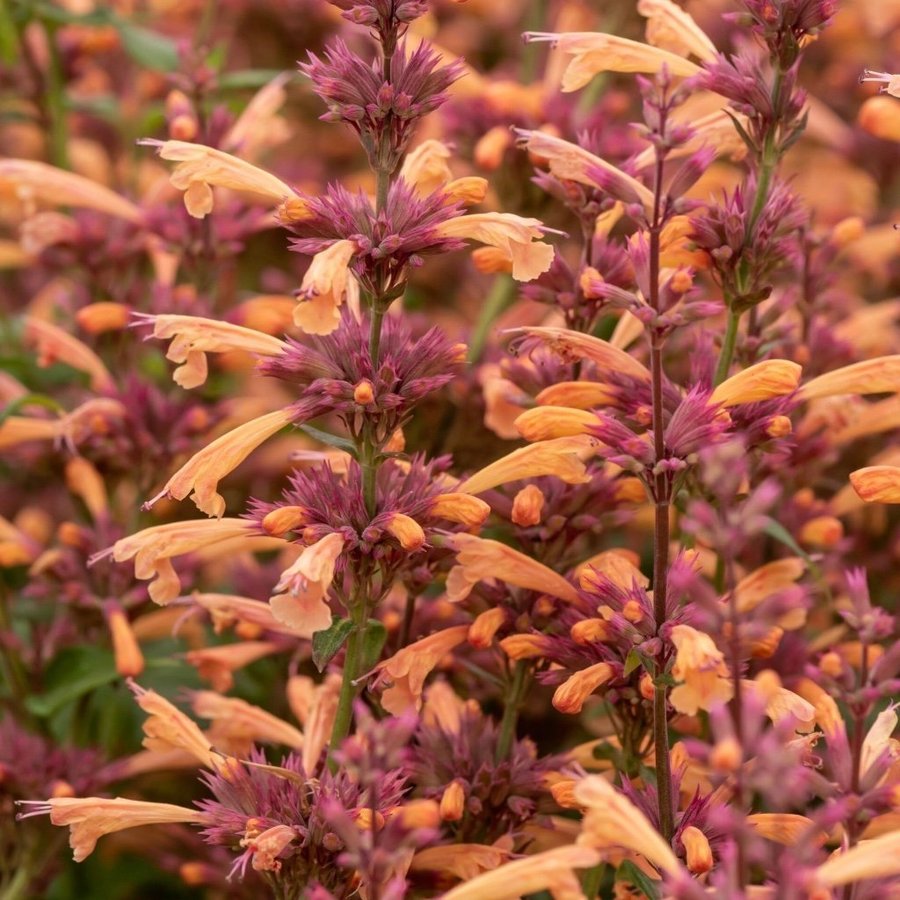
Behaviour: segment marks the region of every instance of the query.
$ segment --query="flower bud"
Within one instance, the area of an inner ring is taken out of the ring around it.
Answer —
[[[528,485],[517,493],[514,499],[511,517],[513,522],[520,527],[526,527],[538,525],[541,520],[541,515],[545,500],[544,496],[540,488],[533,484]]]
[[[834,245],[842,248],[862,237],[865,231],[865,224],[862,218],[858,216],[852,216],[844,219],[835,224],[831,233],[831,240]]]
[[[523,413],[516,418],[514,425],[527,441],[540,441],[589,433],[588,429],[597,424],[597,417],[591,412],[563,407],[549,406],[539,406]]]
[[[429,512],[434,516],[462,524],[470,528],[480,526],[490,513],[490,506],[484,501],[469,494],[454,492],[450,492],[439,495],[433,500]]]
[[[819,661],[819,669],[825,674],[833,678],[840,678],[844,671],[844,661],[838,653],[832,651],[824,654]]]
[[[294,531],[308,522],[309,512],[304,506],[284,506],[271,510],[262,520],[262,526],[266,533],[272,536],[280,536],[290,531]]]
[[[374,401],[374,392],[372,383],[368,379],[363,379],[355,387],[353,396],[356,403],[361,406],[368,405]]]
[[[361,807],[352,812],[353,819],[356,825],[360,830],[372,830],[379,831],[384,825],[384,816],[377,810],[373,810],[368,807]]]
[[[644,612],[640,604],[637,600],[631,599],[626,602],[622,610],[622,614],[625,619],[633,624],[636,624],[642,621],[644,617]]]
[[[122,677],[136,677],[143,672],[145,664],[143,654],[124,611],[115,601],[111,601],[104,607],[113,647],[116,670]]]
[[[512,269],[512,259],[506,252],[499,248],[486,246],[477,248],[471,252],[471,257],[477,271],[484,274],[511,273]]]
[[[387,816],[388,821],[398,817],[406,829],[427,828],[438,828],[441,820],[439,806],[434,800],[426,799],[413,799],[389,810]]]
[[[743,761],[743,753],[740,745],[734,737],[728,737],[717,743],[710,749],[709,760],[710,767],[718,772],[729,773],[736,771],[741,765]]]
[[[54,798],[76,797],[76,793],[74,787],[67,781],[60,779],[52,782],[50,796]]]
[[[800,539],[802,543],[816,547],[826,549],[835,547],[842,539],[844,535],[843,525],[840,520],[832,516],[818,516],[805,523],[800,532]]]
[[[407,515],[400,513],[393,513],[385,529],[398,541],[404,550],[415,551],[422,547],[425,542],[425,534],[420,524]]]
[[[545,635],[533,634],[514,634],[500,641],[500,646],[504,653],[512,660],[528,659],[542,657],[548,650],[548,639]]]
[[[766,427],[766,434],[772,438],[782,438],[792,433],[792,424],[789,416],[779,415],[771,418]]]
[[[445,187],[444,192],[450,201],[462,203],[466,205],[474,205],[482,202],[487,194],[488,183],[486,179],[476,176],[468,176],[453,180]]]
[[[584,702],[596,689],[610,680],[614,676],[614,671],[611,665],[605,662],[600,662],[572,675],[556,689],[552,699],[552,704],[558,711],[569,714],[576,714],[581,712]]]
[[[679,269],[671,278],[669,282],[669,288],[676,294],[686,294],[693,286],[693,278],[689,270],[683,269]]]
[[[503,125],[497,125],[484,134],[475,145],[474,152],[474,160],[477,166],[488,171],[493,171],[501,166],[506,150],[512,145],[512,135],[508,127]]]
[[[90,334],[95,335],[110,331],[125,329],[129,322],[130,308],[124,304],[106,301],[91,303],[77,312],[75,318],[79,327]]]
[[[686,863],[690,872],[697,875],[707,872],[713,867],[713,857],[709,842],[705,835],[696,826],[688,826],[681,832],[681,840],[686,852]]]
[[[496,607],[478,615],[469,628],[467,639],[470,645],[479,649],[485,649],[490,646],[497,632],[506,621],[507,615],[503,607]]]
[[[312,217],[308,203],[303,198],[295,197],[284,201],[278,206],[276,215],[279,220],[285,224],[304,221]]]
[[[595,642],[603,641],[609,638],[610,631],[608,623],[604,620],[599,618],[591,618],[582,620],[574,624],[570,630],[570,636],[577,644],[586,645]]]
[[[900,141],[900,104],[886,96],[876,96],[870,98],[863,103],[858,114],[858,121],[861,128],[870,134],[883,140]]]
[[[643,699],[650,701],[654,700],[655,696],[655,686],[652,678],[647,672],[643,672],[639,681],[639,691]]]
[[[440,801],[439,810],[441,820],[446,821],[458,821],[462,818],[465,811],[465,804],[466,798],[464,789],[462,783],[457,779],[450,783],[444,791]]]

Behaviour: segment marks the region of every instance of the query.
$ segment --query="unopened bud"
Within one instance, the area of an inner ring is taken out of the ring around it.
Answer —
[[[501,166],[505,152],[512,145],[512,136],[508,127],[503,125],[497,125],[484,134],[475,145],[474,152],[474,160],[477,166],[488,171],[493,171]]]
[[[110,331],[124,329],[128,324],[130,312],[129,307],[120,303],[105,301],[100,301],[88,305],[79,310],[75,317],[78,325],[82,330],[94,335]]]
[[[713,867],[713,855],[708,839],[696,826],[688,826],[681,832],[681,840],[686,852],[686,864],[690,872],[697,875],[707,872]]]
[[[743,763],[743,753],[740,745],[735,738],[729,737],[715,744],[710,750],[709,761],[711,768],[718,772],[729,773],[736,771]]]
[[[644,611],[637,600],[631,599],[626,602],[622,610],[622,614],[625,619],[631,623],[636,624],[642,621],[644,617]]]
[[[462,203],[466,205],[474,205],[482,202],[487,194],[488,183],[486,179],[476,176],[470,176],[455,179],[447,185],[444,192],[451,201]]]
[[[185,114],[180,114],[169,120],[168,127],[169,136],[171,140],[192,141],[197,137],[199,130],[198,122],[194,116]]]
[[[597,299],[602,296],[598,289],[600,285],[604,284],[604,279],[598,270],[592,267],[586,267],[582,272],[579,278],[579,285],[584,296],[589,299]]]
[[[366,379],[362,379],[356,386],[354,390],[354,401],[359,405],[364,406],[374,402],[374,392],[372,383]]]
[[[819,661],[819,669],[825,674],[833,678],[840,678],[844,671],[844,661],[838,653],[831,651],[824,654]]]
[[[800,538],[801,542],[815,547],[828,549],[836,546],[842,539],[844,535],[843,525],[840,520],[832,516],[818,516],[805,523],[800,532]]]
[[[87,545],[87,537],[82,528],[75,523],[66,521],[61,523],[57,530],[57,539],[62,545],[78,549]]]
[[[670,289],[676,294],[683,294],[688,292],[693,286],[693,278],[690,272],[685,269],[679,269],[671,278],[669,282]]]
[[[520,527],[528,527],[538,525],[541,520],[541,515],[545,500],[544,494],[537,485],[528,485],[517,493],[514,499],[511,516],[513,522]]]
[[[863,103],[858,114],[858,123],[863,130],[880,139],[894,141],[900,141],[900,106],[897,101],[886,96],[876,96],[870,98]]]
[[[312,217],[309,205],[307,201],[299,197],[289,199],[280,204],[277,210],[277,218],[283,223],[287,224],[304,221]]]
[[[440,817],[443,821],[458,821],[462,818],[465,811],[465,792],[462,783],[458,780],[453,780],[444,791],[440,801],[439,809]]]
[[[644,672],[639,679],[639,691],[643,699],[650,701],[654,700],[655,696],[655,686],[651,677],[648,672]]]
[[[76,793],[73,786],[67,781],[61,779],[53,782],[51,786],[50,796],[53,798],[64,798],[75,797]]]
[[[267,534],[277,537],[306,524],[309,520],[309,512],[307,508],[300,506],[283,506],[270,511],[262,520],[262,526]]]
[[[377,810],[373,810],[368,807],[362,807],[357,809],[353,813],[353,818],[356,825],[360,830],[380,830],[384,825],[384,816]]]
[[[858,216],[851,216],[840,221],[833,227],[831,235],[832,243],[839,247],[844,247],[862,237],[865,231],[865,224],[862,218]]]
[[[501,607],[495,607],[478,615],[469,628],[467,639],[470,645],[480,649],[485,649],[490,646],[497,632],[505,622],[507,615],[505,610]]]
[[[425,534],[420,524],[407,515],[400,513],[393,513],[386,526],[386,530],[397,539],[403,549],[410,551],[418,550],[425,542]]]
[[[479,247],[472,252],[471,257],[476,269],[483,274],[512,273],[512,259],[510,255],[500,248],[488,247]]]
[[[608,623],[605,620],[597,618],[591,618],[582,620],[574,624],[570,630],[570,637],[578,644],[583,645],[608,640],[610,632]]]
[[[790,418],[784,415],[778,415],[771,418],[766,427],[766,434],[772,438],[782,438],[792,433],[792,424]]]

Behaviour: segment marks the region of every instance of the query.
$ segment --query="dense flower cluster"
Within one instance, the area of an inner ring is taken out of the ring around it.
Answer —
[[[0,898],[152,896],[297,900],[514,900],[518,897],[869,900],[896,896],[900,879],[900,645],[897,634],[900,377],[896,186],[900,77],[890,71],[896,4],[871,0],[638,0],[622,3],[448,0],[232,0],[226,5],[79,1],[0,10],[0,266],[8,276],[0,354]]]

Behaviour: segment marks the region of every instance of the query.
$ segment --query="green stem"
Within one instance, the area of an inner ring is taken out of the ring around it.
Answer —
[[[475,363],[479,361],[484,350],[491,328],[498,317],[512,304],[516,296],[516,283],[509,275],[501,274],[496,277],[484,304],[470,339],[469,352],[469,363]]]
[[[729,308],[727,326],[714,377],[713,386],[716,387],[726,380],[733,360],[740,321],[741,313],[733,308]]]
[[[46,78],[46,95],[45,100],[49,131],[49,154],[51,162],[59,168],[69,168],[68,152],[68,137],[66,123],[66,114],[65,87],[61,60],[56,41],[56,28],[45,22],[49,51]]]
[[[24,900],[28,895],[28,889],[32,875],[30,866],[21,863],[17,868],[13,878],[0,893],[0,900]]]
[[[512,679],[509,684],[496,750],[496,761],[502,761],[508,757],[515,735],[519,711],[525,694],[529,671],[529,664],[527,660],[518,660],[515,666]]]
[[[337,710],[332,730],[330,745],[330,757],[343,741],[348,736],[352,720],[353,704],[359,689],[355,682],[363,674],[360,670],[363,659],[364,640],[368,617],[367,601],[358,597],[356,603],[351,610],[354,627],[348,638],[342,676],[342,681]],[[336,765],[331,758],[328,765],[335,771]]]
[[[600,889],[605,869],[608,864],[604,861],[589,869],[584,873],[582,888],[584,896],[589,900],[593,900],[598,896]]]

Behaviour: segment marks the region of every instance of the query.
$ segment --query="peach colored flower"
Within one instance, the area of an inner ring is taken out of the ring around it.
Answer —
[[[148,508],[164,497],[182,500],[190,494],[198,509],[212,517],[221,518],[225,511],[225,500],[217,491],[219,481],[235,469],[262,443],[290,423],[293,418],[288,410],[278,410],[247,422],[219,437],[190,458],[166,483],[162,490],[146,504]]]
[[[67,461],[65,467],[65,476],[66,484],[70,492],[81,499],[95,521],[103,519],[108,513],[108,504],[105,484],[102,477],[95,467],[84,457],[76,456]]]
[[[689,826],[681,832],[680,840],[685,849],[687,869],[693,874],[698,875],[709,871],[713,865],[713,857],[711,848],[708,840],[701,830],[694,826]]]
[[[883,84],[879,91],[888,94],[894,97],[900,98],[900,75],[883,72],[874,71],[866,69],[860,79],[861,82],[871,82]]]
[[[213,750],[209,741],[196,723],[166,699],[153,690],[145,689],[129,679],[128,683],[139,706],[149,717],[143,724],[144,735],[143,746],[150,751],[166,751],[176,748],[188,752],[203,765],[214,770],[219,770],[226,759]]]
[[[323,335],[333,332],[340,324],[340,307],[346,298],[351,305],[358,304],[359,288],[358,283],[349,268],[349,264],[357,250],[356,244],[349,240],[340,240],[314,255],[301,283],[300,296],[304,298],[294,307],[293,322],[306,333]]]
[[[575,32],[559,34],[535,32],[528,32],[525,38],[530,41],[549,42],[571,59],[562,76],[562,92],[572,92],[584,87],[600,72],[646,73],[651,74],[660,72],[665,66],[672,75],[686,77],[697,74],[702,70],[698,66],[679,55],[663,49],[615,35],[596,32]]]
[[[43,801],[23,801],[31,807],[25,816],[49,813],[52,824],[70,827],[70,844],[75,862],[81,862],[92,853],[99,838],[107,834],[142,825],[179,823],[205,824],[208,820],[207,814],[200,811],[170,804],[118,798],[89,797],[85,798],[61,797]]]
[[[251,849],[251,866],[256,871],[268,871],[279,872],[282,864],[277,858],[293,841],[300,839],[301,835],[292,827],[285,825],[275,825],[261,832],[248,831],[240,842],[240,846]]]
[[[175,188],[184,192],[184,203],[189,214],[196,218],[203,218],[212,211],[214,205],[213,186],[244,192],[273,207],[295,196],[293,189],[273,175],[243,160],[224,152],[204,145],[175,140],[161,141],[146,139],[139,143],[155,147],[162,159],[177,162],[170,179]]]
[[[549,890],[555,900],[581,900],[584,896],[575,870],[591,868],[600,862],[601,854],[587,846],[567,845],[513,861],[464,882],[443,895],[443,900],[516,900],[523,896]]]
[[[507,333],[516,334],[525,334],[542,339],[551,350],[567,360],[587,359],[597,364],[599,368],[614,371],[644,381],[650,381],[650,372],[646,367],[627,353],[605,341],[586,334],[558,327],[536,326],[512,329]]]
[[[208,375],[207,353],[222,353],[237,350],[248,352],[260,356],[278,356],[287,346],[284,342],[259,331],[222,321],[192,316],[167,314],[155,316],[136,316],[139,322],[153,323],[153,338],[172,339],[165,358],[180,364],[173,374],[173,380],[183,388],[190,389],[204,384]]]
[[[574,409],[585,410],[606,405],[614,401],[614,394],[609,387],[601,383],[584,381],[559,382],[546,388],[536,394],[535,401],[542,406],[559,406]]]
[[[151,581],[149,591],[152,600],[163,606],[177,597],[180,589],[180,582],[171,561],[174,557],[195,551],[213,544],[234,538],[254,536],[256,526],[247,520],[226,518],[217,520],[196,520],[170,523],[151,527],[121,539],[112,546],[91,558],[91,563],[110,555],[117,563],[134,559],[135,578]]]
[[[509,213],[490,212],[470,214],[455,217],[439,225],[436,232],[441,236],[475,241],[498,248],[507,254],[512,260],[512,277],[519,281],[531,281],[548,270],[553,260],[555,251],[552,246],[541,241],[545,230],[543,224],[537,219],[525,218]]]
[[[586,810],[577,844],[600,849],[619,847],[638,853],[663,872],[676,876],[684,870],[671,848],[640,810],[615,789],[604,777],[592,775],[578,781],[575,787],[574,797]]]
[[[141,674],[145,664],[142,652],[132,629],[126,613],[119,604],[114,601],[108,601],[105,607],[105,615],[111,638],[113,648],[116,670],[122,677],[135,677]]]
[[[386,531],[398,541],[402,549],[409,551],[419,550],[425,542],[425,533],[420,524],[405,514],[395,512],[390,514],[385,527]]]
[[[585,700],[598,688],[613,678],[615,671],[609,663],[601,662],[575,673],[557,687],[552,699],[552,704],[558,711],[569,714],[577,714],[581,712]]]
[[[242,157],[248,159],[255,158],[264,147],[273,145],[287,139],[289,130],[285,121],[276,114],[284,104],[287,96],[285,85],[290,78],[290,74],[285,72],[279,74],[258,90],[222,138],[221,145],[225,150],[240,152]]]
[[[285,745],[294,749],[301,749],[304,745],[304,736],[300,730],[268,712],[239,698],[225,697],[213,691],[197,691],[192,694],[192,709],[198,717],[211,720],[216,723],[218,733],[254,742],[261,742]]]
[[[315,685],[311,692],[306,716],[303,720],[305,742],[302,752],[302,765],[307,773],[314,772],[330,739],[338,707],[341,684],[341,677],[334,673],[329,673],[321,684]]]
[[[501,607],[495,607],[479,614],[469,627],[467,638],[469,644],[477,648],[484,649],[490,646],[497,632],[507,619],[507,612]]]
[[[814,823],[808,818],[799,814],[776,813],[758,813],[749,815],[746,820],[748,825],[764,838],[791,847],[812,830]],[[822,834],[823,841],[826,836]]]
[[[454,602],[464,599],[479,580],[497,579],[516,586],[549,594],[570,602],[576,602],[578,598],[577,590],[563,577],[537,561],[502,543],[465,534],[452,535],[447,542],[457,550],[457,565],[452,568],[447,581],[447,598]]]
[[[449,148],[439,140],[429,139],[412,149],[406,156],[400,171],[400,176],[422,196],[428,196],[441,189],[451,181],[453,177],[447,161],[452,156]]]
[[[533,154],[546,162],[552,174],[563,180],[572,181],[595,188],[599,186],[595,174],[598,170],[602,170],[635,195],[636,200],[642,204],[648,213],[653,210],[653,194],[644,184],[605,160],[591,153],[578,145],[542,131],[522,131],[519,135],[526,148]]]
[[[500,847],[477,844],[451,844],[442,846],[429,847],[416,853],[411,862],[410,871],[417,872],[433,872],[450,875],[465,882],[482,874],[496,869],[509,859],[510,851]]]
[[[866,502],[892,503],[900,503],[900,467],[884,465],[866,467],[856,470],[850,474],[850,481],[854,490],[859,497]]]
[[[672,630],[672,641],[676,649],[676,657],[672,672],[673,677],[682,683],[676,686],[670,694],[670,701],[676,710],[687,715],[696,715],[699,709],[709,710],[714,706],[728,701],[733,694],[733,686],[729,678],[723,655],[710,636],[686,625],[676,625]]]
[[[834,853],[830,858],[815,871],[816,882],[823,887],[832,888],[864,880],[880,878],[890,878],[900,875],[900,829],[874,839],[860,842],[849,850]]]
[[[381,703],[385,710],[395,715],[399,715],[411,708],[419,709],[425,678],[454,647],[466,640],[469,625],[458,625],[436,632],[406,646],[389,658],[378,664],[379,682],[390,682],[390,686],[382,694]]]
[[[273,642],[247,640],[232,644],[220,645],[190,650],[185,655],[186,661],[197,669],[199,676],[210,683],[216,691],[223,692],[230,690],[234,682],[233,672],[243,669],[253,662],[282,650],[283,646]]]
[[[536,484],[530,484],[518,491],[514,498],[511,514],[511,520],[521,527],[531,527],[540,523],[545,499],[544,494]]]
[[[869,359],[830,371],[811,380],[801,387],[798,394],[800,399],[809,400],[838,395],[851,394],[861,395],[894,392],[900,391],[900,355]]]
[[[460,492],[446,492],[438,495],[431,504],[429,511],[431,515],[462,524],[470,528],[478,527],[485,521],[490,512],[490,506],[484,501],[468,493]]]
[[[295,562],[283,572],[269,601],[274,615],[277,619],[309,636],[318,631],[328,628],[332,620],[331,611],[324,599],[334,576],[336,562],[344,546],[344,537],[336,532],[327,535],[315,543],[305,548]]]
[[[542,405],[526,411],[517,417],[514,424],[523,438],[529,441],[541,441],[590,433],[590,428],[597,425],[597,418],[592,412],[560,406]]]
[[[459,491],[469,494],[478,494],[504,483],[545,475],[554,475],[569,484],[585,483],[590,480],[586,473],[585,461],[595,454],[600,444],[598,440],[585,435],[578,435],[537,442],[515,450],[472,475],[458,486]]]
[[[112,389],[114,385],[112,377],[100,358],[82,342],[67,332],[47,321],[33,316],[25,316],[23,340],[27,346],[37,347],[39,365],[48,366],[59,361],[89,374],[91,387],[95,390],[100,391]]]
[[[720,404],[725,407],[771,399],[791,393],[797,389],[802,369],[798,364],[787,360],[773,359],[763,361],[744,370],[725,380],[713,392],[709,402]]]
[[[639,14],[647,18],[646,35],[648,43],[675,53],[683,57],[691,55],[702,61],[709,61],[715,58],[717,52],[713,43],[687,12],[670,0],[638,0],[637,9]]]
[[[38,161],[19,159],[0,159],[0,183],[5,182],[12,184],[18,196],[28,204],[41,203],[54,206],[64,206],[90,209],[140,224],[143,216],[139,207],[104,186],[82,176]]]
[[[224,629],[240,623],[246,623],[268,631],[299,637],[304,636],[305,632],[300,632],[275,618],[269,603],[239,596],[211,593],[194,593],[190,596],[191,601],[209,612],[216,633],[220,633]]]

